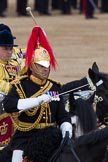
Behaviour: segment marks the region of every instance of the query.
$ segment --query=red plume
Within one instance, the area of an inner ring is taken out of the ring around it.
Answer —
[[[50,63],[53,69],[55,70],[56,68],[57,63],[55,57],[51,46],[48,40],[44,31],[41,27],[37,26],[33,28],[32,31],[32,32],[29,38],[27,46],[26,55],[26,64],[27,68],[29,67],[31,60],[35,50],[36,50],[37,47],[38,49],[38,45],[41,46],[47,50],[50,56]]]

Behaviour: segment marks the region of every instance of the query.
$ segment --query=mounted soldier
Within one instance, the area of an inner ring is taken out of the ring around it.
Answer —
[[[53,127],[61,130],[62,136],[64,138],[67,130],[69,133],[69,137],[72,138],[72,129],[71,120],[68,114],[65,109],[62,96],[58,97],[61,87],[60,83],[56,82],[51,79],[49,79],[49,75],[51,68],[56,68],[56,60],[51,47],[42,28],[36,25],[33,29],[28,42],[26,56],[26,66],[28,69],[28,75],[24,76],[19,79],[15,80],[11,83],[12,87],[8,94],[5,98],[3,103],[5,111],[8,113],[10,113],[15,126],[16,130],[10,142],[10,149],[13,150],[12,162],[22,162],[24,152],[29,144],[29,142],[33,139],[34,135],[38,134],[37,139],[38,139],[40,133],[44,139],[45,133],[47,128],[51,128]],[[52,141],[55,140],[55,144],[57,139],[53,136],[49,140],[53,147]],[[47,149],[47,145],[43,143],[43,152]],[[18,120],[13,117],[15,117],[15,113],[18,114]],[[44,133],[42,135],[41,133],[42,129]],[[38,153],[40,148],[37,148]],[[50,130],[49,133],[50,135]]]

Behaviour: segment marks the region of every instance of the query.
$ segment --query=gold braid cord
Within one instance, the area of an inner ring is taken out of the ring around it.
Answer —
[[[34,123],[30,126],[28,128],[24,128],[18,125],[13,119],[12,117],[12,120],[14,125],[17,130],[25,132],[29,131],[33,129],[34,129],[41,119],[43,115],[44,109],[45,109],[44,105],[44,103],[41,107],[40,113],[38,117]]]
[[[47,82],[44,87],[37,92],[33,95],[30,97],[33,98],[38,97],[38,96],[43,94],[47,92],[52,86],[52,83],[48,81]],[[36,114],[36,113],[38,109],[36,108],[38,107],[34,108],[34,111],[26,110],[25,112],[28,116],[32,116]],[[25,96],[25,98],[26,98],[26,97]]]
[[[34,124],[30,123],[30,126],[26,127],[19,126],[19,124],[20,120],[18,123],[18,112],[17,115],[17,121],[16,118],[15,113],[12,113],[11,116],[12,121],[15,127],[15,129],[19,130],[20,131],[26,132],[31,130],[35,128],[36,128],[36,127],[39,123],[42,118],[44,110],[47,109],[48,109],[50,118],[51,120],[51,116],[50,107],[48,103],[45,103],[40,106],[33,109],[35,110],[32,111],[28,110],[24,112],[29,116],[32,116],[36,114],[37,111],[40,107],[40,113],[38,117],[34,123],[32,123]],[[47,81],[46,85],[36,93],[35,94],[31,96],[31,98],[36,97],[47,92],[52,86],[53,84],[49,81]],[[17,93],[18,93],[20,98],[26,98],[26,96],[20,83],[20,82],[15,83],[14,81],[14,84],[16,88]],[[45,118],[48,119],[48,118],[49,117]]]

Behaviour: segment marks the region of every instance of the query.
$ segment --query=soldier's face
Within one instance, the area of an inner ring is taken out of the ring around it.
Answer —
[[[31,70],[33,75],[42,80],[47,79],[49,75],[50,71],[50,66],[47,68],[43,66],[36,63],[32,63],[34,64],[31,64]]]
[[[5,46],[7,47],[3,46],[0,46],[0,59],[7,61],[11,59],[12,54],[13,50],[13,47],[11,47]]]

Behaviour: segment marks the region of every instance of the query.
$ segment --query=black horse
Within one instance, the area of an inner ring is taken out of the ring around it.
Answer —
[[[82,136],[75,138],[74,137],[71,141],[68,137],[68,140],[62,139],[61,141],[61,136],[59,133],[60,137],[56,131],[55,137],[58,136],[56,139],[57,139],[56,148],[54,145],[52,150],[52,144],[50,148],[49,146],[44,146],[49,150],[44,150],[45,148],[41,146],[40,148],[40,144],[36,136],[32,142],[31,140],[30,146],[32,146],[33,147],[28,147],[26,154],[25,162],[48,162],[67,162],[65,161],[72,162],[107,162],[108,158],[107,157],[107,153],[108,135],[108,129],[107,127],[100,130],[98,130],[92,131]],[[43,139],[42,136],[39,136],[40,141],[41,140]],[[38,152],[36,151],[37,149],[38,151]],[[47,135],[46,137],[48,138]],[[26,161],[27,160],[29,161]]]
[[[88,70],[88,76],[83,78],[79,80],[77,80],[64,84],[61,89],[61,93],[64,97],[64,102],[66,103],[69,98],[69,95],[71,95],[71,98],[74,92],[79,91],[91,90],[95,92],[94,100],[93,102],[95,106],[95,109],[98,121],[99,121],[99,125],[105,124],[104,125],[106,126],[108,123],[108,74],[106,73],[100,72],[99,69],[98,65],[94,62],[91,69],[90,67]],[[73,102],[72,100],[71,104]]]
[[[102,81],[103,83],[96,87],[96,95],[95,97],[96,101],[95,99],[96,105],[96,113],[99,120],[100,124],[102,124],[106,126],[107,126],[108,122],[108,74],[103,72],[100,72],[98,67],[96,63],[95,62],[92,68],[93,69],[92,72],[90,68],[89,71],[89,73],[90,77],[95,85],[96,82],[98,82],[98,80]]]

